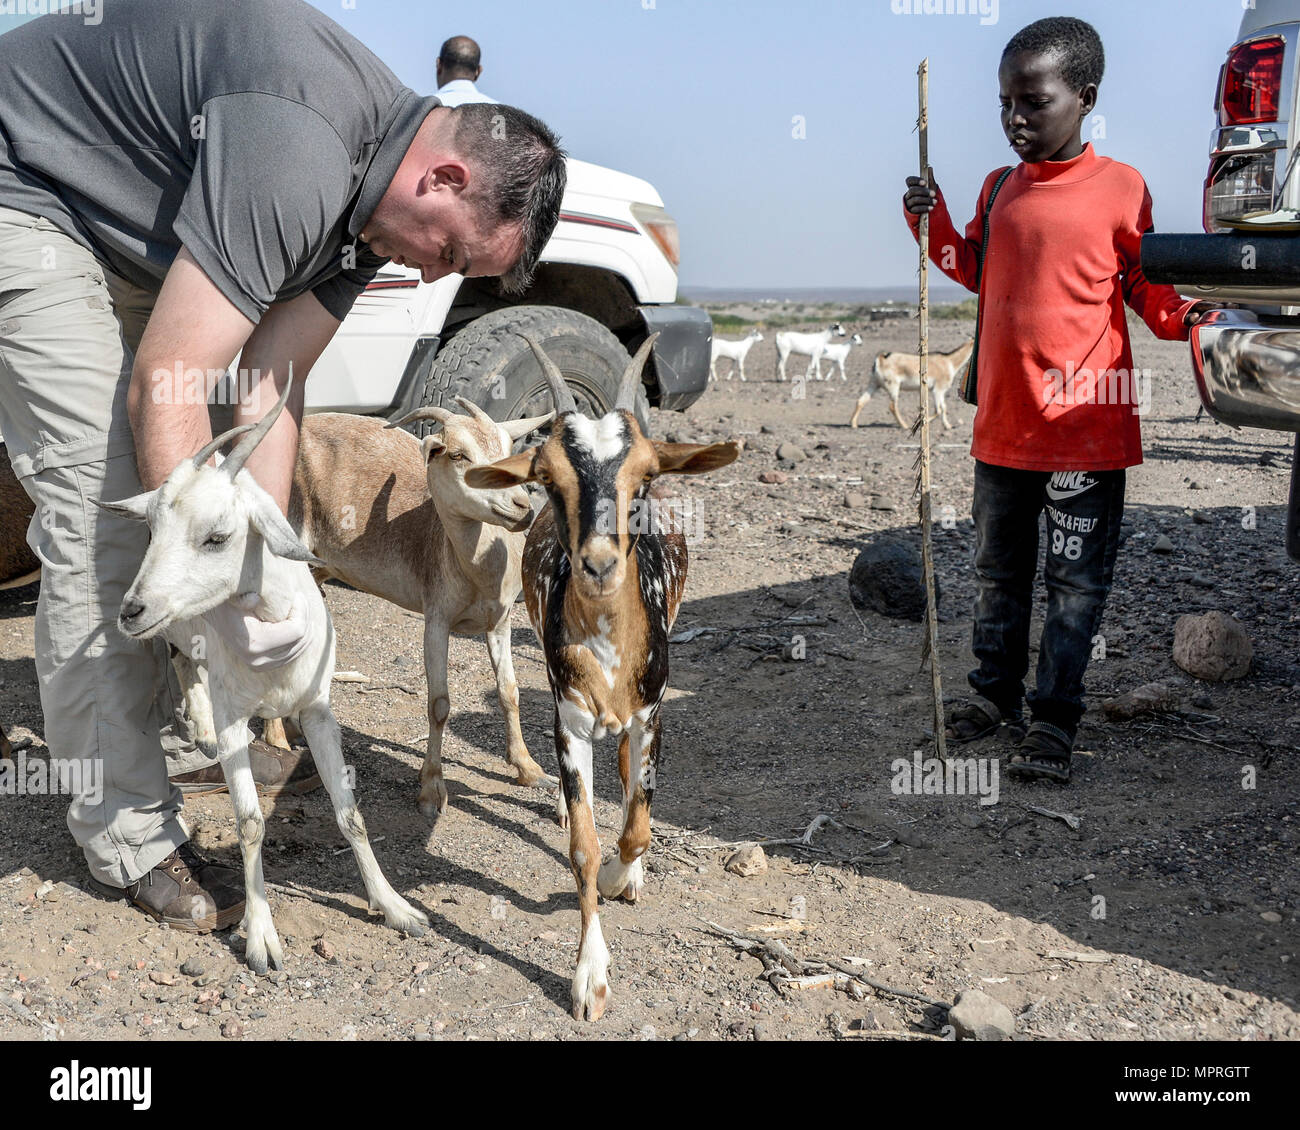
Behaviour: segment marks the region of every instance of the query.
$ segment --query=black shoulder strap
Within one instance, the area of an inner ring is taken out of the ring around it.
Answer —
[[[978,403],[977,381],[980,320],[982,316],[982,273],[990,232],[990,217],[994,202],[1002,186],[1014,170],[1015,166],[1009,166],[1000,174],[991,191],[984,210],[982,240],[977,256],[977,275],[976,280],[977,302],[976,329],[971,355],[968,360],[964,377],[959,387],[959,392],[963,400],[973,405]]]

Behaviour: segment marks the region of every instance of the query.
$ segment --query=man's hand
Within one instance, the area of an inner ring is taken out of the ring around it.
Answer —
[[[932,210],[938,203],[938,186],[931,169],[929,182],[919,177],[911,176],[906,178],[907,189],[903,201],[908,212],[914,215],[922,215]]]
[[[294,597],[289,616],[281,622],[265,622],[241,608],[235,600],[228,601],[207,613],[204,618],[232,650],[253,670],[269,670],[283,666],[300,655],[309,642],[306,599],[301,593]]]

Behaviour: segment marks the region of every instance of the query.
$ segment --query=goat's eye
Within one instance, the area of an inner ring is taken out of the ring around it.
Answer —
[[[229,540],[230,534],[212,534],[202,543],[204,548],[218,548],[225,545]]]
[[[449,458],[453,461],[460,462],[468,462],[468,456],[462,452],[457,451],[448,453]]]

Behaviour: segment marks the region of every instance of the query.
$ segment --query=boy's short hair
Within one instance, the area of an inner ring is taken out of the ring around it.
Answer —
[[[1004,49],[1002,59],[1021,53],[1052,55],[1063,79],[1073,90],[1081,90],[1090,84],[1100,84],[1104,70],[1104,52],[1101,40],[1095,29],[1087,22],[1071,17],[1048,17],[1031,23],[1013,36]]]

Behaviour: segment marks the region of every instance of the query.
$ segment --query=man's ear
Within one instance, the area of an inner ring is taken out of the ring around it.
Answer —
[[[146,521],[148,506],[155,492],[149,491],[133,497],[115,502],[111,502],[100,499],[91,499],[97,506],[106,512],[119,517],[140,521]]]
[[[491,464],[473,467],[465,473],[465,481],[469,486],[484,489],[500,489],[518,485],[534,480],[534,463],[537,449],[528,449]]]
[[[653,441],[658,454],[661,473],[699,474],[718,469],[735,461],[743,449],[743,440],[735,439],[709,445],[701,445]]]
[[[446,450],[447,445],[440,434],[434,434],[425,437],[422,442],[423,457],[426,465],[436,456]]]
[[[325,565],[305,547],[269,496],[249,498],[250,508],[250,519],[254,527],[263,538],[267,546],[275,556],[320,567]]]

